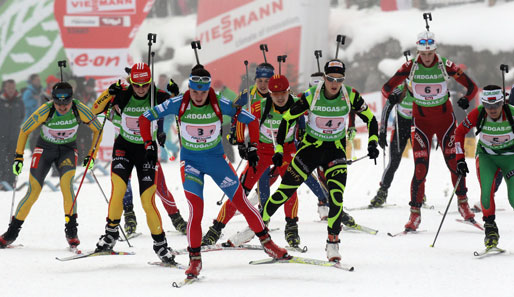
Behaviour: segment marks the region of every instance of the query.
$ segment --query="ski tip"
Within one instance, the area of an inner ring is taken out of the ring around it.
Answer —
[[[395,237],[395,235],[389,232],[386,234],[391,237]]]
[[[354,271],[354,267],[352,265],[348,270],[348,271],[353,272]]]
[[[473,252],[474,256],[478,256],[477,257],[481,255],[476,251]]]

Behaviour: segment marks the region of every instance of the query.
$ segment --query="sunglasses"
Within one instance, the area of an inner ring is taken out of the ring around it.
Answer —
[[[503,101],[499,101],[495,103],[487,103],[483,102],[483,104],[484,108],[489,109],[496,109],[501,107],[501,105],[502,107],[504,103]]]
[[[417,42],[421,45],[432,45],[436,42],[432,39],[422,39]]]
[[[55,98],[53,102],[57,105],[60,106],[65,106],[71,103],[71,98],[62,100],[56,99]]]
[[[195,82],[203,83],[207,83],[211,82],[211,78],[206,76],[190,76],[190,81]]]
[[[135,83],[132,83],[132,85],[133,87],[138,89],[141,88],[146,88],[150,86],[150,82],[142,84]]]
[[[333,82],[342,83],[344,81],[344,77],[338,77],[338,78],[327,75],[324,77],[328,80],[326,81]]]

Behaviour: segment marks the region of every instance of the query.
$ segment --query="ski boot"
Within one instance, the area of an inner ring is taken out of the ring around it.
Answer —
[[[72,248],[76,248],[80,243],[80,241],[77,235],[77,225],[78,227],[77,218],[77,214],[73,214],[72,216],[66,215],[65,218],[66,222],[65,227],[65,231],[66,239],[71,249]]]
[[[485,233],[484,243],[487,249],[489,249],[497,246],[499,239],[499,235],[497,226],[494,220],[495,220],[495,215],[493,215],[488,217],[484,217],[484,221]]]
[[[387,197],[388,193],[388,189],[384,187],[381,186],[377,192],[376,196],[370,201],[370,208],[376,208],[381,207],[385,204]]]
[[[127,236],[136,232],[137,222],[135,214],[132,207],[131,207],[124,211],[124,221],[125,219],[124,229]]]
[[[294,218],[290,218],[286,217],[286,224],[284,232],[286,241],[288,242],[289,246],[294,247],[299,247],[300,243],[300,238],[298,234],[298,224],[297,226],[298,217]]]
[[[174,261],[175,256],[171,254],[171,249],[168,247],[166,238],[165,237],[164,233],[160,233],[162,234],[155,235],[153,234],[151,235],[154,241],[153,244],[153,248],[155,252],[160,259],[163,263],[172,264],[172,265],[176,264],[175,259]]]
[[[193,248],[195,249],[188,247],[190,261],[189,265],[189,268],[185,271],[185,275],[186,273],[188,279],[190,279],[197,278],[202,268],[202,262],[201,257],[200,248]]]
[[[210,245],[214,245],[219,239],[220,238],[222,229],[226,226],[222,223],[216,220],[214,220],[212,225],[202,239],[202,241],[201,245],[203,246]]]
[[[171,214],[169,216],[171,219],[172,223],[176,230],[180,232],[185,235],[187,231],[187,222],[185,222],[181,215],[179,211],[175,212],[177,213]]]
[[[327,257],[329,261],[334,262],[338,262],[341,260],[341,256],[339,252],[339,247],[340,239],[339,241],[338,235],[334,235],[330,234],[329,233],[327,241],[326,246]]]
[[[418,207],[411,206],[410,212],[411,211],[409,219],[405,226],[405,231],[416,231],[419,226],[421,222],[421,215],[420,208]]]
[[[467,197],[465,196],[461,198],[460,196],[458,199],[458,210],[464,220],[471,222],[474,222],[474,213],[470,210],[469,205],[467,201]]]
[[[265,252],[271,257],[275,259],[287,259],[291,257],[287,254],[287,250],[276,245],[272,240],[268,232],[267,228],[263,229],[265,230],[255,234],[258,236],[262,246],[263,246]]]
[[[107,219],[108,222],[105,227],[105,234],[101,236],[96,246],[95,252],[99,252],[112,251],[112,250],[116,243],[118,238],[119,238],[119,233],[118,229],[119,225],[119,220],[113,221],[109,219]],[[108,224],[116,224],[115,226],[111,226]]]
[[[320,220],[325,221],[327,220],[329,212],[329,207],[326,202],[321,202],[321,200],[318,204],[318,209],[317,211],[320,217]]]
[[[10,223],[7,231],[1,236],[0,237],[0,248],[5,248],[9,245],[15,241],[18,236],[21,229],[21,225],[25,222],[20,220],[19,220],[14,217],[12,217],[11,223]]]
[[[355,222],[354,218],[352,217],[347,213],[343,211],[341,220],[343,224],[347,227],[352,228],[354,228],[358,226]]]

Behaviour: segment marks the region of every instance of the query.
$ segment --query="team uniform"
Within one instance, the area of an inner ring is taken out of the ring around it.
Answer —
[[[464,146],[465,135],[475,127],[477,128],[478,141],[475,154],[476,166],[476,170],[481,189],[481,204],[486,235],[485,244],[488,248],[496,246],[499,238],[498,229],[495,222],[495,181],[499,175],[503,175],[507,185],[509,203],[514,208],[514,169],[514,121],[512,115],[514,112],[514,107],[506,103],[503,106],[499,119],[495,120],[486,114],[484,106],[481,105],[471,111],[466,118],[457,128],[455,134],[455,143],[458,162],[464,162],[465,155]],[[482,91],[486,100],[488,96],[504,99],[500,89],[492,91]]]
[[[389,144],[389,162],[383,173],[380,183],[380,187],[375,197],[370,202],[370,207],[380,207],[385,203],[388,190],[394,178],[394,175],[400,164],[403,152],[411,135],[412,113],[412,107],[414,99],[413,95],[404,84],[398,86],[397,91],[401,94],[403,98],[399,103],[391,104],[390,101],[386,101],[382,114],[379,135],[379,144],[385,151],[387,132],[387,125],[390,113],[396,105],[395,118]]]
[[[93,143],[88,155],[93,158],[94,145],[100,136],[101,125],[88,107],[76,99],[72,99],[72,106],[68,112],[62,115],[57,112],[52,101],[42,104],[23,124],[18,139],[16,150],[16,160],[23,160],[23,153],[28,137],[36,128],[41,127],[39,136],[30,163],[29,187],[27,192],[18,205],[8,231],[0,239],[0,246],[4,247],[15,240],[22,225],[40,194],[45,178],[53,164],[57,167],[60,179],[60,186],[63,197],[63,204],[66,222],[65,228],[66,238],[70,246],[76,246],[80,244],[77,234],[77,206],[74,195],[73,182],[78,156],[76,142],[76,134],[80,124],[86,124],[93,133]]]
[[[403,64],[393,77],[383,86],[382,91],[383,96],[388,98],[393,89],[408,78],[412,83],[413,96],[411,137],[414,157],[415,169],[411,184],[411,216],[404,228],[415,231],[421,222],[420,212],[425,192],[425,181],[428,170],[432,136],[436,135],[447,166],[451,173],[452,182],[455,187],[457,179],[456,169],[454,133],[456,126],[456,120],[448,93],[447,82],[452,76],[459,83],[467,88],[466,100],[470,102],[477,92],[477,88],[474,82],[455,64],[449,60],[436,54],[432,65],[424,66],[419,55]],[[469,209],[466,194],[467,190],[464,177],[457,187],[456,193],[458,198],[459,211],[465,220],[473,220],[474,215]]]
[[[282,182],[278,189],[268,200],[263,210],[263,220],[268,221],[278,208],[288,200],[298,188],[316,168],[322,167],[326,175],[329,195],[328,231],[330,244],[338,249],[338,235],[341,230],[341,216],[343,208],[343,195],[346,185],[347,170],[346,159],[346,128],[350,111],[355,111],[363,121],[367,123],[369,134],[368,142],[377,142],[377,121],[361,96],[356,90],[348,86],[342,85],[335,99],[327,99],[324,92],[325,84],[320,82],[317,86],[313,86],[304,93],[299,101],[295,103],[283,117],[277,136],[277,153],[281,153],[281,147],[294,120],[308,112],[308,119],[306,123],[306,132],[301,145],[283,177]],[[328,260],[335,260],[339,257],[327,253]],[[344,64],[338,60],[338,66],[344,74]],[[335,61],[329,61],[326,65],[332,65]]]
[[[203,84],[205,86],[197,86],[201,90],[208,91],[206,104],[198,106],[192,103],[189,91],[149,110],[140,117],[140,122],[143,139],[147,142],[151,140],[150,127],[150,122],[171,114],[177,114],[181,140],[181,173],[185,195],[190,207],[190,212],[187,233],[191,264],[186,273],[189,277],[197,277],[201,268],[200,248],[202,239],[201,221],[203,216],[204,201],[203,197],[204,175],[209,175],[246,219],[250,227],[260,238],[267,253],[274,252],[274,257],[280,258],[288,254],[285,250],[275,247],[271,252],[269,244],[273,244],[258,212],[248,201],[236,174],[231,165],[225,159],[221,139],[222,115],[228,115],[233,118],[237,110],[228,99],[217,97],[213,89]],[[241,122],[251,125],[258,125],[256,120],[248,111],[242,110],[237,119]],[[202,68],[202,72],[208,72]]]

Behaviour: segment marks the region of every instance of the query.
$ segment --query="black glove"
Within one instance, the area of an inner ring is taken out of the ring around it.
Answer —
[[[179,93],[179,88],[177,84],[170,78],[170,80],[166,88],[168,89],[166,90],[174,96],[177,96]]]
[[[377,143],[376,141],[372,141],[368,143],[368,155],[370,159],[376,159],[379,155],[379,151],[377,148]]]
[[[465,177],[468,172],[469,174],[469,171],[466,163],[464,159],[461,159],[457,161],[457,165],[456,172],[460,175]]]
[[[249,144],[247,149],[246,150],[247,159],[249,163],[250,166],[254,168],[254,171],[256,171],[256,167],[259,160],[259,158],[257,152],[257,147],[255,144],[251,143],[252,144]]]
[[[238,150],[239,154],[242,159],[247,160],[247,152],[246,145],[244,143],[240,143],[239,145],[238,143]]]
[[[378,142],[379,146],[384,150],[387,145],[387,141],[386,137],[387,139],[386,133],[381,131],[382,132],[379,132],[378,138],[379,138]]]
[[[144,143],[145,151],[145,159],[152,164],[156,164],[157,160],[157,145],[152,141],[147,141]]]
[[[273,164],[278,168],[278,167],[282,166],[283,162],[283,153],[276,152],[272,157]]]
[[[121,82],[119,79],[117,82],[110,85],[108,89],[109,94],[112,95],[116,96],[118,94],[122,91],[122,87]]]
[[[166,133],[164,132],[159,132],[157,136],[157,140],[160,146],[163,147],[165,146],[166,138]]]
[[[388,99],[391,105],[393,105],[399,103],[401,101],[401,97],[402,91],[400,89],[396,88],[388,97]]]
[[[465,97],[460,98],[457,102],[458,106],[465,110],[466,109],[469,107],[469,102],[467,98]]]

